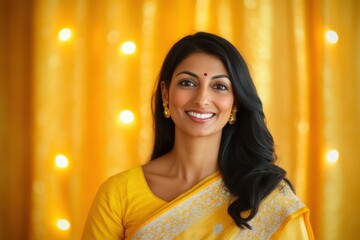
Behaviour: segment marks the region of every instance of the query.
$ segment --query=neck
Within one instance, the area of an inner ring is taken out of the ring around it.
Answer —
[[[184,136],[181,132],[175,131],[175,141],[174,146],[170,153],[170,157],[172,160],[171,168],[170,171],[175,175],[182,178],[186,181],[197,181],[206,177],[218,170],[218,156],[220,145],[221,137],[221,133],[215,135],[203,137],[196,137]]]

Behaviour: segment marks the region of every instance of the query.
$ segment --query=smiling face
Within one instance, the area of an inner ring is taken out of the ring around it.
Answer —
[[[173,73],[169,89],[162,83],[162,94],[163,102],[169,102],[169,108],[171,113],[171,117],[175,124],[175,131],[181,131],[186,134],[194,136],[206,136],[216,134],[221,135],[222,129],[228,121],[234,101],[232,87],[228,72],[222,62],[215,56],[203,53],[195,53],[190,55],[186,58],[178,65]]]

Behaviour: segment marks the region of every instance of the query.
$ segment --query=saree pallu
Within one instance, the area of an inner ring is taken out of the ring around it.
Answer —
[[[282,232],[289,221],[295,218],[304,216],[304,224],[302,224],[305,230],[301,230],[303,234],[308,235],[307,239],[313,239],[312,231],[309,221],[309,211],[284,181],[268,196],[262,201],[257,214],[249,223],[252,229],[241,229],[237,227],[234,221],[227,212],[227,208],[231,202],[231,196],[224,186],[219,173],[212,178],[167,204],[138,227],[131,239],[235,239],[281,239]],[[295,237],[297,228],[289,235],[294,235],[294,239],[306,239],[306,237]]]

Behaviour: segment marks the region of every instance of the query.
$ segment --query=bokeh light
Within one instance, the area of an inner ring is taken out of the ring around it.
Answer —
[[[70,28],[64,28],[60,30],[58,36],[59,40],[62,41],[67,41],[71,38],[72,34],[72,32]]]
[[[119,40],[120,36],[119,32],[114,30],[113,30],[108,33],[106,38],[108,43],[115,43]]]
[[[56,222],[58,223],[56,224],[58,229],[62,231],[66,231],[70,229],[71,224],[70,223],[67,219],[60,219]]]
[[[136,44],[134,42],[130,41],[127,41],[123,43],[120,48],[123,53],[128,55],[133,54],[136,50]]]
[[[61,154],[57,155],[55,158],[55,162],[56,166],[60,168],[64,168],[68,167],[69,162],[67,157]]]
[[[338,35],[335,31],[331,30],[328,30],[325,35],[327,41],[332,44],[336,44],[338,41]]]
[[[339,157],[339,152],[335,149],[332,150],[327,153],[327,161],[330,163],[336,163],[338,161]]]
[[[120,114],[119,116],[120,120],[122,123],[129,124],[133,122],[134,120],[134,114],[129,110],[123,110]]]

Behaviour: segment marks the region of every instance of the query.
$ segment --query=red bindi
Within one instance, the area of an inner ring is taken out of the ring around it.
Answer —
[[[207,76],[207,73],[204,73],[204,76]]]

